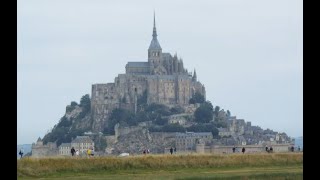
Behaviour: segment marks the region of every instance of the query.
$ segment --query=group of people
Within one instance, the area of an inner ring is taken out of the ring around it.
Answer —
[[[232,150],[234,154],[236,150],[236,147],[233,147]],[[245,153],[245,148],[243,146],[242,151],[242,153]]]
[[[170,153],[172,156],[173,152],[176,153],[176,147],[173,148],[172,146],[170,149]]]
[[[71,149],[71,155],[74,156],[74,155],[79,156],[79,150],[75,150],[73,146]],[[93,148],[89,148],[86,153],[88,157],[93,156],[94,156]]]
[[[271,153],[273,152],[273,148],[271,146],[270,148],[266,147],[266,152]]]
[[[144,149],[143,152],[144,156],[145,155],[150,153],[150,150],[148,149]]]
[[[293,152],[294,152],[294,148],[295,149],[293,145],[290,150]],[[299,145],[296,150],[299,151],[301,151],[301,149]]]

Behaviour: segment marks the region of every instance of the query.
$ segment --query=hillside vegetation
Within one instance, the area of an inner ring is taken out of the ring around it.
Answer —
[[[162,104],[147,104],[147,94],[145,91],[138,99],[137,114],[127,109],[117,108],[113,110],[101,133],[105,135],[114,135],[114,126],[118,123],[122,126],[134,126],[141,122],[152,122],[152,126],[148,128],[150,132],[184,132],[188,131],[197,132],[212,132],[214,137],[218,137],[218,127],[226,127],[223,117],[219,116],[220,107],[216,106],[214,107],[210,101],[205,101],[204,96],[196,92],[190,100],[189,104],[199,103],[200,106],[197,108],[194,114],[194,118],[188,118],[188,121],[192,121],[193,125],[189,127],[184,127],[178,124],[172,124],[168,123],[168,116],[176,114],[184,113],[183,107],[178,106],[170,108]],[[91,131],[98,134],[100,133],[94,131],[92,127],[94,120],[91,116],[91,102],[89,94],[82,96],[79,104],[73,100],[66,108],[66,113],[54,127],[43,138],[44,145],[50,142],[56,142],[58,147],[62,143],[68,143],[78,136],[84,135],[84,132]],[[104,137],[98,136],[92,136],[92,138],[95,143],[97,151],[104,150],[106,146],[105,140]],[[227,116],[231,115],[230,111],[227,111]],[[215,118],[215,122],[211,120]]]

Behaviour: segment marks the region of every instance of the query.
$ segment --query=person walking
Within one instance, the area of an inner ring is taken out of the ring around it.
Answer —
[[[71,155],[74,156],[75,152],[75,150],[73,146],[71,149]]]
[[[79,157],[79,150],[76,150],[76,156]]]
[[[243,146],[242,151],[243,155],[245,152],[245,148]]]
[[[173,147],[171,147],[170,150],[171,156],[173,153]]]
[[[176,155],[176,147],[174,147],[174,152]]]
[[[273,153],[273,149],[274,148],[270,147],[270,152]]]
[[[92,149],[88,148],[87,153],[88,158],[90,158],[91,154],[91,150]]]
[[[20,157],[20,160],[22,158],[23,154],[23,149],[20,149],[19,153]]]

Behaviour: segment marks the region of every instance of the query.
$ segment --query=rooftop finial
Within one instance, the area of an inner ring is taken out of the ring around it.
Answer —
[[[153,36],[151,43],[149,47],[149,49],[155,49],[159,50],[160,49],[161,51],[161,47],[157,39],[156,23],[155,20],[155,10],[154,13],[154,22],[153,31],[152,38]]]
[[[152,37],[153,35],[153,38],[156,38],[157,36],[156,28],[155,17],[155,10],[154,13],[154,22],[153,33]]]
[[[155,20],[155,9],[154,12],[154,29],[156,27]]]
[[[192,78],[194,81],[198,81],[197,80],[196,70],[194,68],[194,73]]]

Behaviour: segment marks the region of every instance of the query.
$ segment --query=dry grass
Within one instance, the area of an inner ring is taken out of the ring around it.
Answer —
[[[17,171],[19,177],[39,177],[46,176],[58,173],[83,173],[96,171],[113,172],[118,172],[122,170],[175,170],[185,168],[226,168],[249,167],[287,166],[297,165],[302,166],[303,162],[303,153],[275,153],[273,154],[242,154],[220,155],[152,155],[128,157],[97,157],[89,159],[85,158],[75,159],[77,158],[53,158],[37,159],[27,158],[17,161]]]

